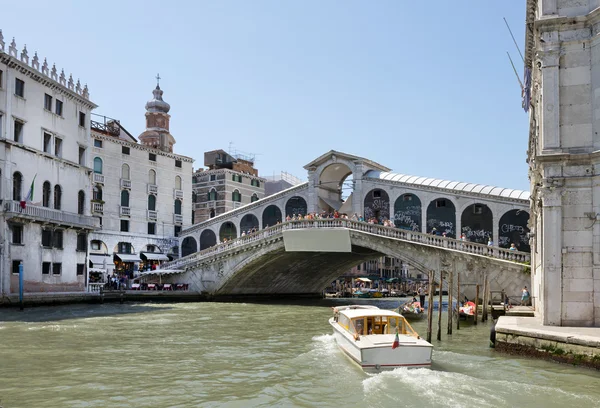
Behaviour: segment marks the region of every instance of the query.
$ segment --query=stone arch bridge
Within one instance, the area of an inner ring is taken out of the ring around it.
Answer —
[[[390,169],[367,159],[331,150],[305,166],[309,181],[190,227],[180,234],[181,258],[164,266],[185,273],[195,289],[216,294],[318,294],[332,280],[354,265],[384,255],[397,257],[420,271],[448,269],[448,265],[473,274],[473,281],[485,271],[493,275],[498,289],[529,284],[529,275],[523,272],[529,260],[528,214],[530,193],[524,191],[391,173]],[[393,222],[392,228],[346,219],[285,222],[286,216],[336,212],[379,222],[387,218]],[[350,194],[344,198],[341,191],[351,184]],[[506,249],[513,243],[518,251]],[[490,238],[495,246],[486,246]],[[258,231],[253,234],[241,235],[249,231]],[[454,239],[463,235],[465,240]],[[226,238],[228,243],[220,243]]]

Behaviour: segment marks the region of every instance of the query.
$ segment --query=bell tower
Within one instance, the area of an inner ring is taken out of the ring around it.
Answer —
[[[146,111],[146,129],[139,137],[140,142],[144,145],[162,150],[163,151],[172,153],[174,144],[176,143],[174,138],[169,131],[169,126],[170,116],[168,113],[170,109],[170,105],[162,99],[163,92],[160,87],[159,82],[161,78],[157,75],[157,83],[156,87],[153,91],[153,99],[147,102],[145,107]]]

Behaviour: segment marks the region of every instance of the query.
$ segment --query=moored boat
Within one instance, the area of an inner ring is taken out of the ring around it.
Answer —
[[[431,366],[431,360],[433,346],[418,335],[402,315],[393,311],[367,305],[351,305],[334,308],[334,315],[329,321],[332,327],[336,341],[341,350],[352,360],[358,364],[366,371],[377,371],[386,370],[402,367],[414,368]]]

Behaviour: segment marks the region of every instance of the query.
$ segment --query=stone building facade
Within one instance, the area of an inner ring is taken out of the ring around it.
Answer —
[[[528,158],[531,186],[531,219],[533,291],[544,324],[563,326],[600,326],[600,103],[600,0],[527,0],[524,107],[529,110],[530,120]]]
[[[254,162],[252,158],[239,155],[231,155],[222,150],[218,150],[204,153],[204,164],[208,169],[199,169],[194,172],[193,179],[193,187],[194,223],[201,222],[258,200],[265,196],[265,179],[258,176],[258,170],[254,168]],[[224,232],[222,239],[232,237],[232,231]]]
[[[139,142],[117,120],[94,116],[91,133],[93,144],[91,155],[93,170],[93,190],[90,197],[91,212],[100,220],[101,229],[90,235],[90,263],[94,271],[133,276],[140,269],[146,269],[154,263],[168,260],[178,256],[179,250],[176,238],[181,230],[190,226],[192,218],[191,198],[192,192],[191,174],[193,162],[191,158],[173,153],[174,138],[169,131],[170,107],[162,98],[163,92],[157,84],[153,99],[146,104],[146,129],[139,137]]]
[[[89,233],[98,227],[98,220],[91,216],[89,202],[91,188],[90,177],[90,113],[97,106],[90,101],[87,86],[83,87],[54,66],[50,67],[45,60],[41,61],[36,53],[31,57],[25,47],[18,52],[14,38],[10,44],[6,44],[0,30],[0,201],[0,296],[19,292],[19,263],[23,265],[24,292],[53,291],[83,291],[86,281],[87,241]]]

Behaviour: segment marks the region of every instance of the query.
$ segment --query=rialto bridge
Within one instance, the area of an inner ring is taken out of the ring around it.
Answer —
[[[529,275],[524,271],[529,260],[528,226],[529,192],[391,173],[390,169],[367,159],[331,150],[305,166],[309,181],[187,228],[180,235],[181,258],[164,266],[168,269],[183,271],[194,289],[219,295],[270,294],[317,294],[330,282],[355,264],[384,255],[396,257],[420,271],[457,269],[476,282],[483,271],[503,290],[529,283]],[[287,215],[314,213],[334,213],[392,220],[396,227],[386,227],[348,219],[285,221]],[[342,199],[342,188],[351,179],[351,192],[346,199]],[[517,251],[507,249],[512,242],[517,246]],[[463,233],[466,240],[455,239]],[[253,229],[257,233],[241,235]],[[489,238],[494,246],[487,246]]]

